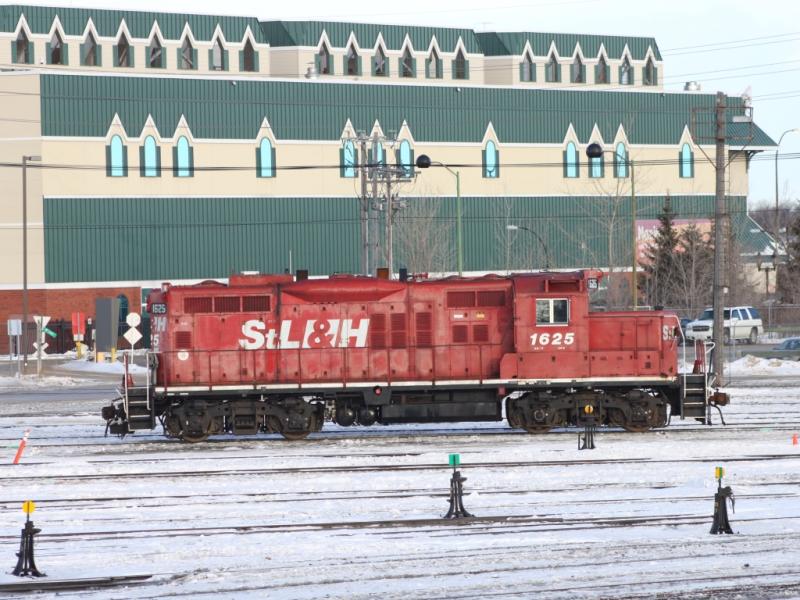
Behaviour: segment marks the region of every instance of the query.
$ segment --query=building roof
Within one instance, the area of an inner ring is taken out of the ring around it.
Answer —
[[[196,40],[210,41],[218,24],[227,41],[242,41],[248,25],[257,43],[265,41],[257,18],[174,13],[150,12],[127,10],[111,10],[15,5],[2,5],[0,9],[0,31],[14,31],[22,14],[33,33],[46,34],[50,32],[55,18],[57,17],[67,35],[82,35],[90,18],[99,35],[111,37],[116,36],[123,19],[132,36],[136,38],[149,38],[154,23],[158,23],[159,28],[165,39],[179,40],[187,23]]]
[[[642,60],[646,57],[648,49],[652,48],[656,60],[662,60],[655,38],[601,35],[558,33],[526,32],[482,32],[476,34],[484,55],[489,56],[521,56],[528,42],[535,56],[542,57],[548,55],[553,43],[561,57],[571,57],[579,44],[583,57],[596,57],[603,46],[609,58],[616,59],[621,58],[626,47],[628,48],[632,59]]]
[[[611,143],[621,124],[631,144],[677,144],[691,120],[693,108],[714,109],[715,95],[671,93],[588,91],[494,87],[407,85],[324,81],[183,77],[121,76],[63,73],[41,73],[42,135],[105,137],[116,114],[129,135],[138,136],[150,114],[161,135],[170,138],[183,115],[195,137],[218,139],[254,139],[266,117],[277,139],[312,140],[339,140],[348,119],[356,130],[371,131],[377,120],[384,131],[399,131],[405,122],[416,141],[481,143],[490,122],[501,143],[562,144],[571,125],[582,142],[589,141],[596,124],[604,142]],[[748,145],[761,146],[775,145],[771,138],[753,124],[756,139]],[[710,118],[699,124],[699,141],[714,137]],[[730,99],[735,108],[739,99]]]
[[[389,25],[323,21],[265,21],[260,24],[271,46],[317,46],[324,31],[332,46],[342,48],[346,47],[352,33],[361,49],[373,48],[380,34],[389,50],[401,50],[407,35],[414,50],[420,51],[428,49],[434,37],[441,51],[453,53],[460,38],[467,53],[481,53],[481,47],[473,30],[461,28],[431,27],[396,25]]]

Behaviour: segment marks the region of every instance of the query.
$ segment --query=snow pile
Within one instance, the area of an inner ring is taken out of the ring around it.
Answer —
[[[35,375],[25,375],[21,377],[16,377],[0,376],[0,388],[6,389],[11,388],[15,389],[64,387],[72,387],[86,384],[87,380],[70,377],[48,376],[44,376],[40,378]]]
[[[767,375],[800,376],[800,362],[775,359],[760,358],[752,355],[747,355],[729,364],[728,371],[731,375]]]
[[[58,367],[62,371],[90,374],[111,375],[122,375],[124,372],[124,366],[122,362],[106,363],[98,363],[91,361],[79,360],[81,361],[68,361]],[[129,364],[128,370],[132,374],[145,374],[147,371],[146,367],[133,364]]]

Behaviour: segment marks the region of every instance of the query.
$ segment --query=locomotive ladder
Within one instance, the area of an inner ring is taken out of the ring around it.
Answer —
[[[147,367],[146,386],[129,386],[127,372],[124,377],[124,407],[129,431],[144,430],[152,430],[155,426],[155,419],[154,400],[151,396],[150,389],[150,375],[149,360],[146,360]],[[126,372],[127,370],[127,359],[126,361]]]
[[[681,398],[681,418],[694,418],[705,422],[707,414],[707,373],[690,373],[683,376],[683,388]]]

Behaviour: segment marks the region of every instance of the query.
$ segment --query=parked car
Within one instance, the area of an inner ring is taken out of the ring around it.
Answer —
[[[753,344],[757,342],[759,335],[763,334],[763,322],[757,310],[749,305],[736,307],[724,308],[723,317],[724,324],[723,339],[724,343],[728,344],[733,340],[739,340]],[[713,332],[713,308],[707,308],[698,318],[687,325],[685,335],[687,340],[708,340],[712,338]]]
[[[800,361],[800,337],[786,338],[780,345],[774,347],[770,350],[758,354],[765,358],[773,358],[785,360]]]

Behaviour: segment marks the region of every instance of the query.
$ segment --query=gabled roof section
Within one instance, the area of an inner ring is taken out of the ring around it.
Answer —
[[[237,86],[222,78],[168,78],[40,73],[42,136],[103,136],[116,112],[127,131],[139,131],[150,113],[163,136],[171,135],[182,114],[196,138],[250,139],[267,116],[277,139],[334,141],[340,138],[342,124],[350,120],[355,130],[370,130],[377,119],[385,130],[398,130],[405,121],[418,141],[481,143],[489,121],[503,143],[561,144],[571,123],[580,143],[587,143],[596,124],[604,140],[613,140],[621,124],[631,144],[677,144],[686,126],[691,123],[692,109],[713,110],[716,96],[708,94],[582,91],[547,89],[488,88],[465,86],[457,94],[452,86],[410,86],[282,80],[237,80]],[[697,127],[699,140],[713,139],[713,122],[708,118]],[[752,127],[760,146],[775,145],[756,125]],[[730,98],[729,123],[736,112],[743,112],[740,99]]]
[[[527,42],[529,42],[535,55],[540,57],[547,55],[552,43],[556,45],[560,56],[572,56],[577,45],[580,45],[583,55],[588,59],[592,59],[598,55],[601,45],[603,45],[609,58],[618,59],[622,56],[624,48],[628,44],[633,60],[644,60],[650,46],[657,60],[663,60],[654,37],[637,37],[578,34],[528,32],[482,32],[476,34],[483,53],[487,56],[521,56]]]
[[[154,22],[158,22],[160,30],[166,39],[179,40],[187,23],[191,29],[196,40],[210,41],[218,24],[224,32],[228,41],[241,41],[248,25],[259,43],[265,43],[257,18],[173,13],[53,7],[18,5],[0,5],[0,31],[13,32],[23,13],[33,34],[48,33],[57,15],[67,35],[82,35],[90,18],[93,22],[99,35],[109,37],[116,36],[121,22],[124,20],[132,36],[136,38],[147,38],[151,32]]]
[[[316,21],[263,21],[261,25],[266,38],[271,46],[315,46],[325,30],[333,47],[342,48],[346,46],[352,31],[362,48],[372,48],[380,33],[383,37],[388,50],[400,50],[406,37],[410,39],[413,47],[417,50],[427,49],[434,35],[442,52],[454,52],[458,39],[462,38],[467,53],[480,53],[481,49],[474,31],[470,29],[393,25]]]

